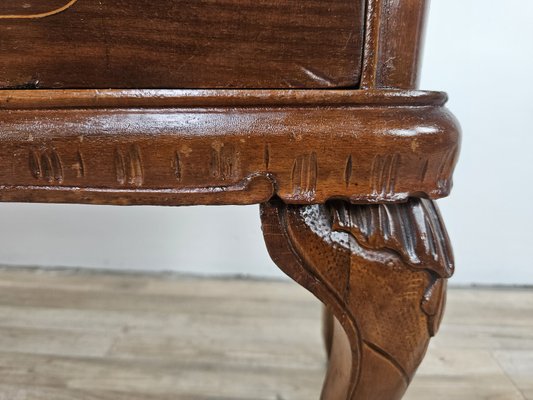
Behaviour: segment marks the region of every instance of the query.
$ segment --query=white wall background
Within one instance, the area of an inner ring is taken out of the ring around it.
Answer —
[[[442,89],[448,91],[451,99],[449,106],[461,121],[464,132],[462,157],[456,173],[455,188],[451,198],[440,202],[455,248],[458,268],[454,283],[533,284],[533,262],[529,253],[533,250],[532,224],[533,172],[533,104],[532,99],[533,41],[533,0],[433,0],[429,21],[421,87],[427,89]],[[266,254],[260,230],[258,207],[202,207],[184,208],[140,207],[103,207],[68,205],[1,204],[0,209],[0,264],[18,265],[87,267],[126,270],[167,270],[205,274],[247,274],[259,276],[282,276]]]

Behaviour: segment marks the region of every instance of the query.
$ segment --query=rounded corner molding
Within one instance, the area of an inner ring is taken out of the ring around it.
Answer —
[[[5,4],[0,6],[0,20],[5,19],[39,19],[55,15],[60,13],[70,8],[79,1],[77,0],[63,0],[61,3],[57,2],[57,4],[51,5],[49,9],[43,7],[37,12],[32,11],[27,13],[23,11],[13,11],[7,12],[2,10],[9,6]],[[31,9],[31,4],[25,2],[21,7],[22,10],[26,10]]]
[[[341,199],[355,204],[402,203],[413,197],[437,199],[448,195],[460,144],[460,126],[445,106],[446,95],[438,92],[375,90],[344,90],[332,91],[310,90],[57,90],[12,90],[0,92],[0,201],[71,202],[77,203],[190,205],[262,203],[275,196],[290,204],[320,204],[332,199]]]

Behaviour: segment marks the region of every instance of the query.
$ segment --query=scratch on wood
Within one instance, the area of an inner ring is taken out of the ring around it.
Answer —
[[[306,75],[310,78],[315,82],[317,82],[322,85],[330,87],[335,86],[335,82],[330,78],[324,75],[311,70],[310,68],[304,66],[300,66],[300,68],[304,73]]]

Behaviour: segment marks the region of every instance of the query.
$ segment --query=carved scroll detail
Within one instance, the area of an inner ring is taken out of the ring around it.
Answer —
[[[453,274],[453,258],[448,238],[435,203],[424,199],[410,199],[406,204],[368,205],[352,205],[338,200],[325,205],[289,206],[277,201],[262,205],[263,230],[270,254],[279,267],[322,300],[333,313],[342,328],[334,337],[329,369],[323,391],[323,400],[382,400],[399,399],[405,391],[422,359],[430,339],[436,332],[442,316],[446,289],[445,279]]]

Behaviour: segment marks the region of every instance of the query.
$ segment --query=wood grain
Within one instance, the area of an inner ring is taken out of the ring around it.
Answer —
[[[453,272],[453,258],[445,229],[433,199],[448,195],[460,144],[460,126],[445,107],[445,93],[416,91],[426,0],[259,0],[121,0],[29,1],[0,4],[0,128],[0,201],[173,205],[244,204],[261,203],[264,234],[272,258],[288,274],[327,305],[325,332],[329,361],[322,400],[399,400],[406,390],[443,316],[447,279]],[[0,377],[0,386],[10,389],[29,368],[36,383],[51,389],[47,395],[61,399],[56,383],[72,389],[83,398],[94,388],[91,378],[99,377],[97,398],[107,399],[119,384],[149,400],[143,380],[147,373],[127,360],[135,348],[149,361],[156,351],[138,331],[128,336],[129,326],[122,332],[129,340],[117,340],[106,353],[112,360],[103,368],[94,365],[92,356],[108,344],[82,334],[69,339],[86,346],[80,364],[65,356],[51,363],[47,355],[10,354],[0,358],[0,370],[17,365],[8,378]],[[163,371],[150,370],[149,377],[159,381],[156,395],[174,399],[175,389],[185,393],[183,399],[258,399],[246,389],[230,395],[226,383],[254,378],[240,361],[250,351],[239,341],[239,354],[229,354],[213,390],[206,395],[195,394],[203,376],[184,367],[203,363],[203,355],[192,351],[191,343],[167,339],[165,350],[177,357],[165,361]],[[98,310],[106,310],[112,297],[120,310],[143,312],[141,301],[133,304],[115,292],[90,300],[83,296],[77,301]],[[65,293],[37,289],[34,293],[47,294],[35,307],[59,306]],[[150,294],[144,297],[166,315],[176,299]],[[305,394],[314,380],[308,376],[285,395]],[[3,293],[29,306],[29,294],[4,288]],[[22,327],[8,327],[7,336],[34,337]],[[184,379],[177,385],[169,373],[178,369]],[[48,336],[59,336],[59,329],[51,329]],[[284,359],[283,368],[290,369],[291,362]],[[126,358],[112,357],[122,351]]]
[[[294,283],[223,279],[200,279],[162,275],[124,274],[83,271],[46,271],[9,268],[0,270],[0,289],[3,295],[0,310],[0,362],[3,372],[0,378],[0,396],[10,400],[156,400],[187,399],[262,400],[281,399],[308,400],[317,398],[324,373],[325,356],[320,336],[320,305],[312,295]],[[492,399],[531,400],[532,371],[528,364],[533,347],[533,290],[473,288],[458,289],[452,287],[449,292],[448,310],[439,336],[432,340],[427,356],[405,396],[405,400],[426,400],[430,392],[433,399],[481,400]]]
[[[391,87],[407,89],[418,87],[419,74],[425,19],[430,0],[367,0],[367,13],[365,35],[365,45],[361,84],[361,88]]]
[[[444,106],[446,96],[441,93],[390,90],[344,91],[179,91],[150,91],[87,90],[83,91],[0,91],[0,128],[4,133],[0,138],[0,198],[4,201],[72,202],[106,204],[249,204],[268,201],[275,193],[289,203],[320,203],[332,198],[342,198],[354,202],[403,202],[410,196],[443,197],[451,190],[451,176],[457,157],[460,136],[458,124]]]
[[[437,208],[432,200],[410,199],[407,203],[388,205],[350,205],[341,201],[331,202],[325,205],[301,206],[288,206],[278,200],[262,205],[261,211],[265,240],[270,254],[276,264],[293,279],[316,295],[335,316],[333,327],[326,331],[332,333],[331,345],[326,344],[330,354],[329,366],[322,393],[322,400],[384,400],[401,399],[425,354],[429,339],[436,334],[442,319],[446,293],[446,279],[453,274],[453,257],[448,237]]]
[[[0,1],[0,88],[255,88],[313,88],[354,87],[358,85],[362,60],[362,46],[365,0],[307,0],[303,2],[292,0],[118,0],[78,0],[60,13],[52,13],[70,2],[59,0]],[[40,18],[22,19],[32,15]]]

